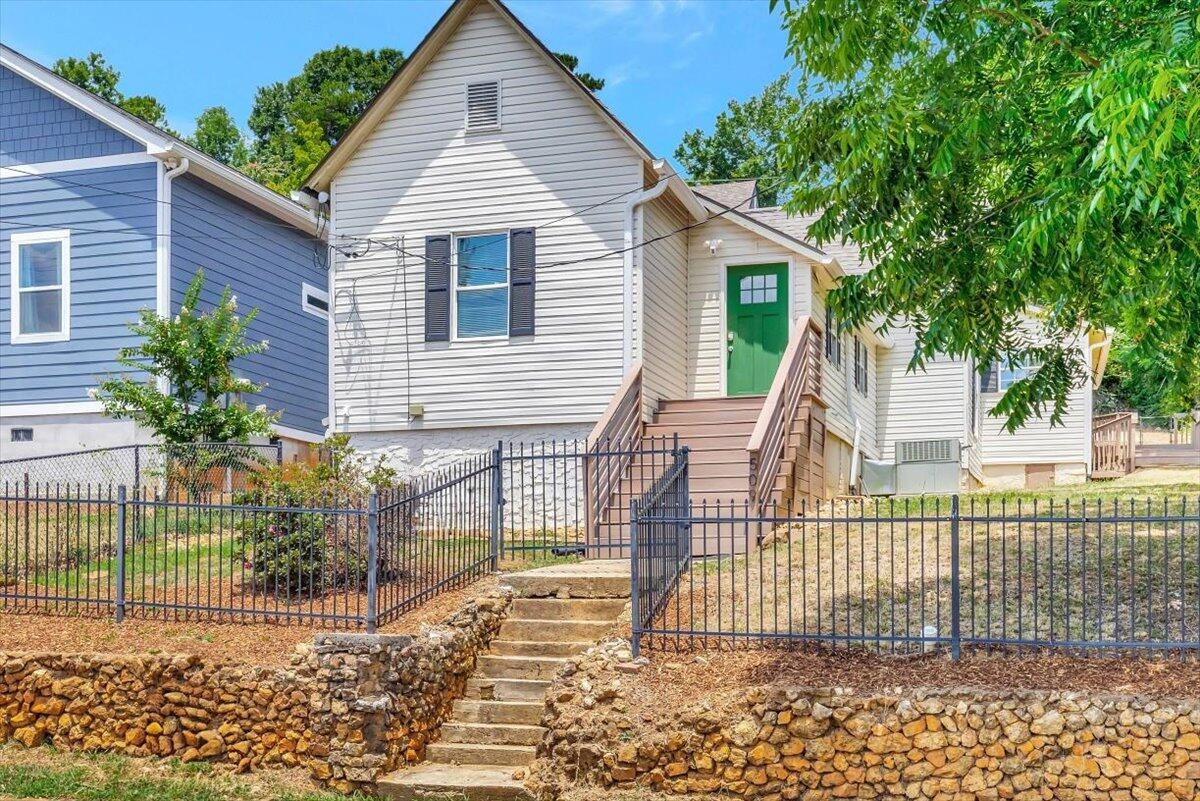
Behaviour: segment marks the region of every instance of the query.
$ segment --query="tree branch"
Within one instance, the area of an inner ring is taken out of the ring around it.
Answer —
[[[1047,40],[1057,45],[1073,55],[1090,68],[1096,68],[1100,66],[1100,60],[1072,45],[1066,38],[1050,29],[1041,20],[998,9],[980,7],[976,9],[980,14],[1009,24],[1026,25],[1032,30],[1039,40]]]

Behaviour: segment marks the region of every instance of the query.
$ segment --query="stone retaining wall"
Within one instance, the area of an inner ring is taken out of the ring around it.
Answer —
[[[530,784],[540,798],[555,798],[571,784],[624,787],[647,786],[673,793],[723,792],[761,799],[895,798],[900,799],[1085,799],[1182,801],[1196,798],[1200,774],[1200,701],[1091,696],[1083,693],[952,691],[881,695],[851,695],[834,690],[793,687],[753,687],[729,703],[674,712],[631,708],[625,691],[638,665],[632,661],[626,644],[617,642],[597,647],[568,667],[551,690],[543,723],[549,727]]]
[[[447,717],[453,700],[461,695],[476,658],[499,629],[511,598],[506,594],[471,601],[439,626],[416,635],[318,635],[311,644],[299,645],[289,667],[274,668],[213,662],[190,656],[0,653],[0,742],[15,740],[31,747],[48,741],[60,748],[114,751],[136,756],[174,756],[186,761],[213,760],[245,770],[273,764],[306,767],[316,778],[340,790],[369,789],[380,775],[423,756],[425,745]]]

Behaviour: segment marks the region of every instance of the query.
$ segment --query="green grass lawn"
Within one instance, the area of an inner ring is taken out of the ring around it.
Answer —
[[[236,775],[204,763],[183,764],[176,760],[137,759],[116,755],[64,752],[47,747],[32,749],[9,745],[0,748],[0,797],[22,799],[70,799],[74,801],[346,801],[347,796],[319,790],[302,771],[269,770],[247,775]]]

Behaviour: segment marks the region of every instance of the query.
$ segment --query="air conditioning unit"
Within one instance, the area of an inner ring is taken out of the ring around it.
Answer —
[[[896,494],[896,466],[890,462],[863,458],[862,463],[861,485],[863,493],[870,496],[888,496]]]
[[[937,439],[896,442],[896,492],[901,495],[942,494],[958,492],[960,488],[961,472],[961,442],[956,439]]]

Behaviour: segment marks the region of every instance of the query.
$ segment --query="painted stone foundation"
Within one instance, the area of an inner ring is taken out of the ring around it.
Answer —
[[[62,749],[105,750],[136,756],[178,757],[183,761],[209,760],[245,770],[274,765],[303,766],[317,779],[339,790],[370,789],[378,777],[408,762],[420,761],[455,699],[462,696],[477,655],[498,631],[511,599],[508,593],[474,600],[436,626],[416,636],[340,634],[315,636],[313,643],[298,646],[289,666],[277,668],[208,662],[192,656],[0,653],[0,742],[14,740],[30,747],[49,742]]]
[[[530,783],[539,798],[555,798],[572,785],[652,788],[677,794],[721,792],[759,800],[869,798],[945,800],[1016,799],[1179,801],[1195,799],[1200,778],[1200,702],[1090,696],[1082,693],[946,691],[867,696],[826,689],[775,686],[749,688],[721,706],[702,704],[675,713],[631,707],[624,688],[638,668],[623,641],[597,647],[566,668],[549,693],[543,724],[549,726]]]

